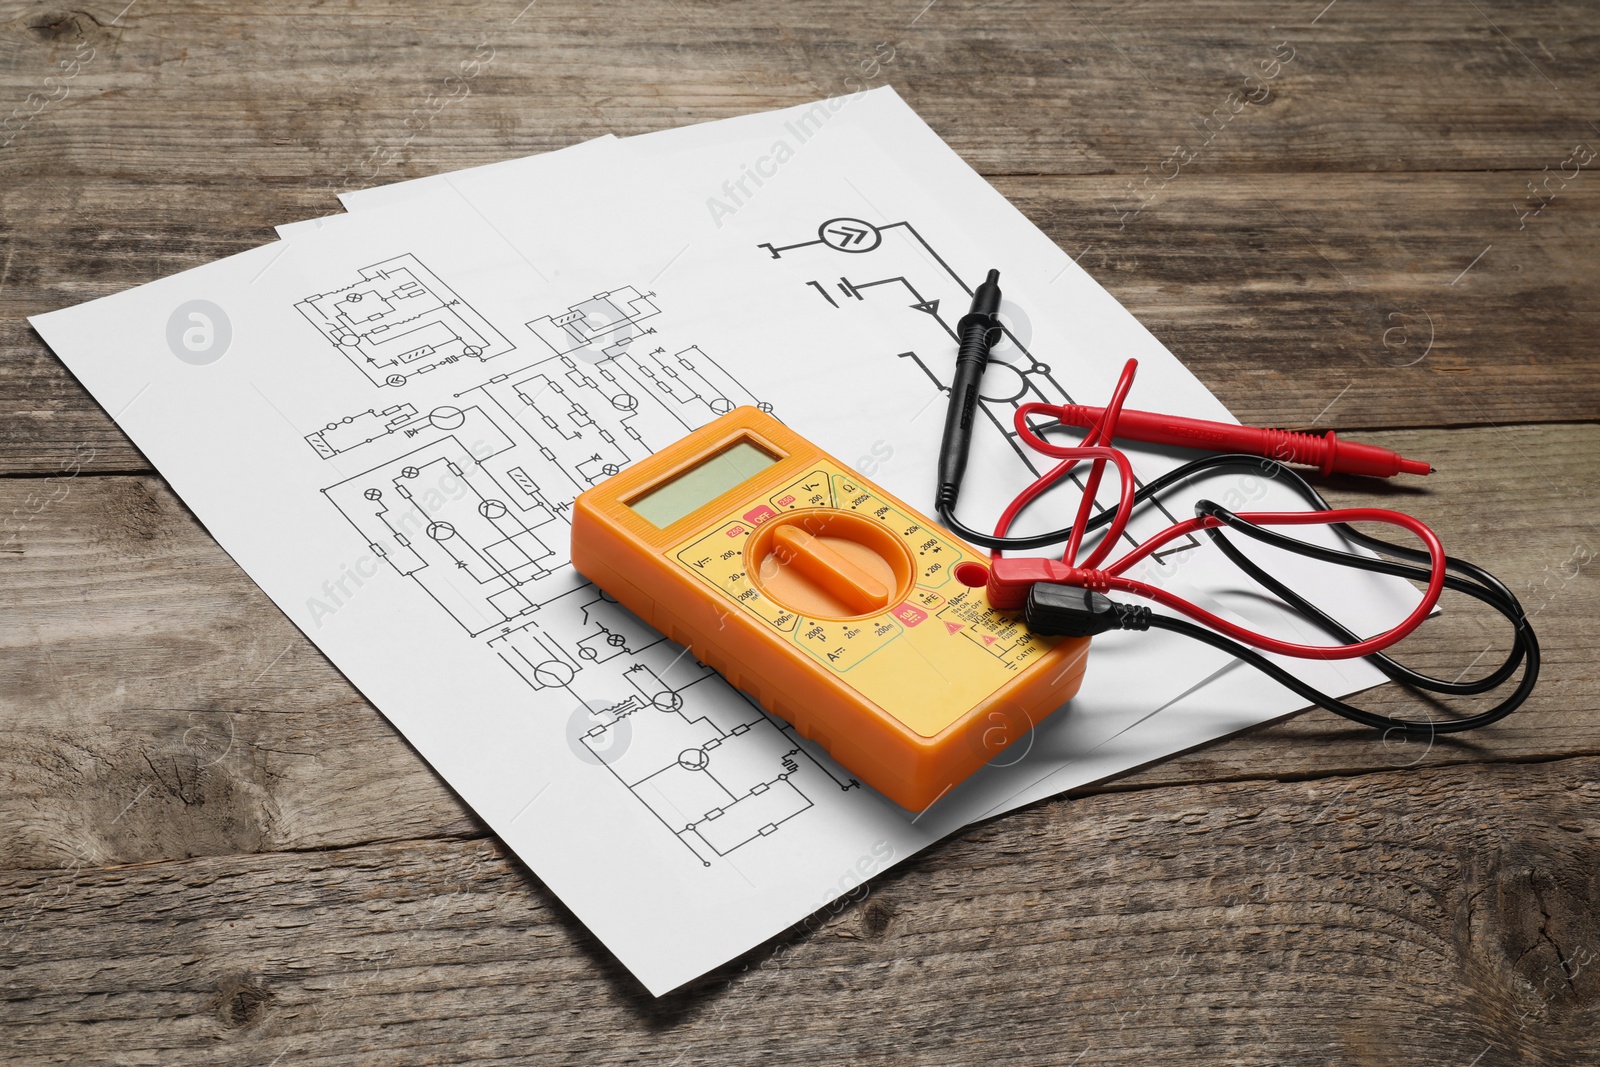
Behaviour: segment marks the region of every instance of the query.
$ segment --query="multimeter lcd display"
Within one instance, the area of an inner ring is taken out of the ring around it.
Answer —
[[[628,503],[635,512],[655,526],[663,529],[779,461],[774,456],[747,440],[742,440],[697,466]]]

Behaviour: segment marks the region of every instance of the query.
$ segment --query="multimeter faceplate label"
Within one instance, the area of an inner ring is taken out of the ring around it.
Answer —
[[[1033,663],[1060,640],[1032,634],[1018,618],[990,609],[983,589],[966,587],[953,577],[957,564],[977,560],[938,528],[895,507],[852,474],[821,461],[811,473],[767,496],[753,498],[670,553],[683,568],[727,598],[731,609],[742,611],[777,633],[810,658],[921,736],[935,735]],[[776,603],[751,581],[749,570],[763,561],[746,559],[745,547],[758,528],[787,511],[831,507],[882,523],[908,550],[914,570],[912,590],[880,613],[852,619],[812,618]]]

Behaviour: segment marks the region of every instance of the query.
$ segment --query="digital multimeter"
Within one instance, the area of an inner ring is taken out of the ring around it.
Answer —
[[[993,609],[981,584],[984,556],[755,407],[740,407],[579,495],[573,508],[572,562],[587,578],[823,748],[856,776],[907,809],[920,811],[1014,742],[1078,691],[1089,641],[1034,635],[1018,615]],[[978,586],[963,584],[957,571],[974,568]]]

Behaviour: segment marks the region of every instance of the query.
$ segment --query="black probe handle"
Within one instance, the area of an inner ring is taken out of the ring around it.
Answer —
[[[989,362],[991,349],[1000,325],[997,314],[1001,299],[998,270],[990,270],[985,281],[975,292],[970,312],[958,322],[959,346],[954,369],[937,470],[936,504],[940,507],[953,507],[963,478],[968,458],[983,374]]]

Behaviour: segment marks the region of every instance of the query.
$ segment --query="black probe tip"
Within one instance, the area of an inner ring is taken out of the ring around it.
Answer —
[[[1002,296],[999,286],[999,270],[990,268],[985,280],[974,293],[969,315],[980,315],[992,318],[997,315],[1000,308]]]

